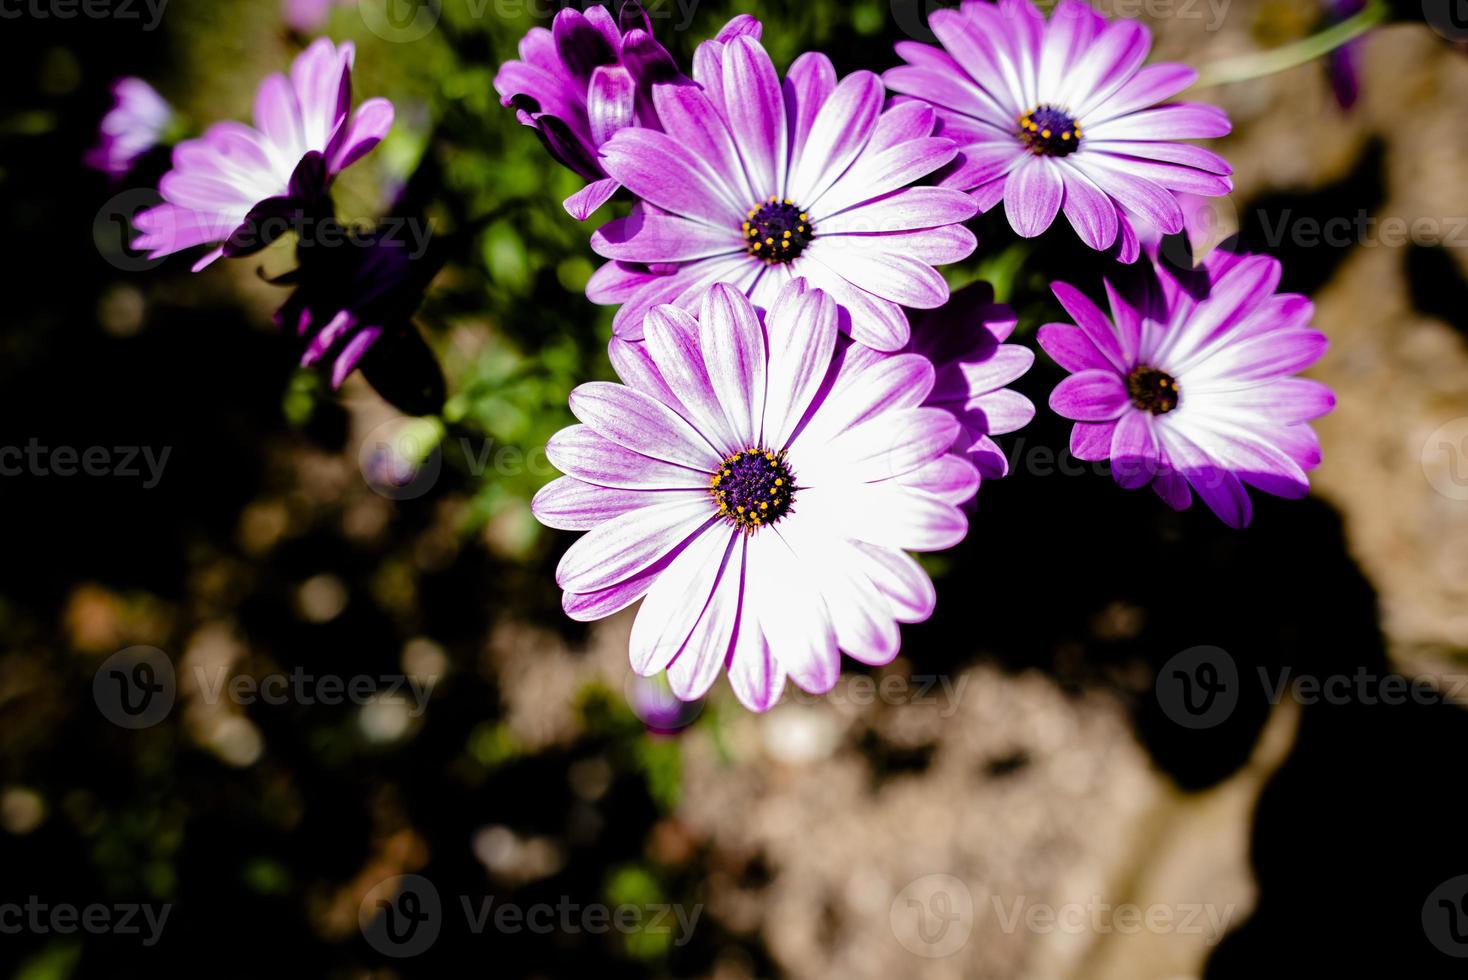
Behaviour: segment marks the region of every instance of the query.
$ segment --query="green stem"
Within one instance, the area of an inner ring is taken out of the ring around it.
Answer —
[[[1357,14],[1314,35],[1272,50],[1222,60],[1203,67],[1193,90],[1260,78],[1308,63],[1352,41],[1386,21],[1389,12],[1387,4],[1377,0]]]

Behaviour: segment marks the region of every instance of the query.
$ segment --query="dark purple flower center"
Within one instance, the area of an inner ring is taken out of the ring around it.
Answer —
[[[760,448],[749,448],[728,456],[710,478],[710,491],[718,509],[718,515],[748,533],[777,521],[788,512],[793,504],[794,478],[783,454]]]
[[[814,230],[806,213],[789,199],[781,200],[772,195],[768,201],[749,209],[742,227],[746,240],[748,253],[769,263],[784,263],[792,260],[804,251],[814,237]]]
[[[1170,375],[1147,365],[1139,365],[1127,376],[1126,383],[1129,397],[1135,407],[1155,415],[1161,415],[1173,411],[1179,403],[1180,389],[1176,380]]]
[[[1017,135],[1021,143],[1033,154],[1045,156],[1065,156],[1078,149],[1082,134],[1078,123],[1067,111],[1042,103],[1019,118]]]

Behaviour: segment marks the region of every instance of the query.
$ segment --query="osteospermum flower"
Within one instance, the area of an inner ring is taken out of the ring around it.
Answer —
[[[811,52],[796,59],[782,85],[764,48],[750,36],[700,44],[694,63],[695,84],[654,85],[654,101],[663,132],[624,128],[602,147],[602,166],[641,200],[631,216],[608,223],[592,238],[593,249],[613,261],[593,275],[587,295],[596,302],[622,305],[613,323],[619,337],[637,339],[648,308],[668,302],[693,310],[710,283],[730,282],[765,308],[793,277],[805,277],[843,307],[842,330],[875,349],[895,351],[908,341],[909,325],[903,307],[934,308],[948,300],[948,287],[933,266],[965,258],[977,244],[962,224],[976,209],[966,195],[947,188],[909,186],[954,158],[955,143],[932,135],[936,117],[928,106],[912,103],[883,110],[885,92],[878,76],[861,70],[839,82],[827,57]]]
[[[291,279],[297,282],[296,290],[275,314],[276,323],[293,334],[302,344],[301,367],[328,365],[331,387],[338,388],[378,340],[412,331],[411,317],[418,305],[433,268],[421,255],[414,255],[406,242],[375,236],[368,241],[315,250]]]
[[[391,127],[394,109],[386,99],[374,98],[351,110],[351,73],[355,46],[348,41],[339,47],[322,37],[295,59],[289,78],[272,74],[258,89],[254,111],[256,128],[232,121],[216,123],[201,138],[180,143],[174,150],[173,169],[162,178],[158,188],[166,203],[140,213],[135,222],[141,233],[132,244],[157,258],[205,243],[217,246],[193,266],[196,272],[220,257],[250,254],[269,244],[267,228],[283,232],[291,214],[318,207],[334,177],[376,146]]]
[[[1183,220],[1173,192],[1218,196],[1231,191],[1230,166],[1215,153],[1176,140],[1222,136],[1231,130],[1226,114],[1212,105],[1163,102],[1191,85],[1197,73],[1180,63],[1143,66],[1151,45],[1149,30],[1133,19],[1110,22],[1079,0],[1061,0],[1048,20],[1026,0],[965,0],[961,8],[934,11],[930,24],[944,48],[901,41],[896,50],[909,64],[889,70],[883,78],[892,90],[930,102],[941,114],[943,134],[963,144],[960,161],[941,183],[970,190],[982,211],[1003,200],[1009,223],[1020,236],[1033,237],[1045,231],[1061,211],[1089,247],[1105,250],[1115,245],[1120,260],[1132,263],[1140,252],[1132,222],[1141,218],[1168,235],[1180,230]]]
[[[624,383],[586,383],[571,393],[571,410],[583,422],[559,432],[546,447],[550,461],[567,475],[544,487],[532,504],[539,521],[552,527],[589,532],[569,548],[556,570],[566,612],[578,621],[603,618],[646,596],[630,633],[631,666],[645,676],[666,668],[673,691],[683,700],[702,696],[727,665],[731,686],[747,708],[764,711],[778,700],[787,676],[807,692],[827,692],[838,678],[840,649],[864,663],[887,664],[899,650],[898,622],[917,622],[930,616],[936,597],[930,580],[906,551],[949,548],[963,538],[967,519],[948,499],[978,480],[970,465],[948,452],[960,427],[947,411],[921,405],[933,387],[934,371],[927,359],[913,354],[880,355],[852,344],[863,365],[838,353],[838,309],[832,297],[798,278],[784,287],[763,319],[737,289],[722,283],[705,292],[697,317],[669,304],[648,311],[644,345],[613,339],[613,363]]]
[[[564,205],[571,216],[583,221],[619,189],[618,180],[608,177],[597,154],[600,147],[617,130],[631,126],[657,126],[649,96],[651,84],[682,77],[672,57],[655,38],[645,9],[635,0],[622,3],[617,21],[603,5],[589,6],[585,13],[569,7],[556,14],[551,29],[532,28],[519,44],[521,59],[503,63],[493,82],[504,106],[516,109],[519,122],[534,129],[554,158],[589,182],[585,188],[565,200]],[[722,40],[746,33],[758,37],[762,25],[750,15],[739,15],[717,35]]]
[[[1335,395],[1322,383],[1292,376],[1317,361],[1328,345],[1325,336],[1309,327],[1314,307],[1304,295],[1276,294],[1281,264],[1271,257],[1235,255],[1218,250],[1196,272],[1178,273],[1158,262],[1147,288],[1121,291],[1106,283],[1112,314],[1110,319],[1079,291],[1061,282],[1051,288],[1076,323],[1042,326],[1037,339],[1049,355],[1072,374],[1051,392],[1050,407],[1075,422],[1070,451],[1084,461],[1110,460],[1114,478],[1124,489],[1148,485],[1174,510],[1188,507],[1194,491],[1228,526],[1248,525],[1253,510],[1245,485],[1282,497],[1302,498],[1310,489],[1306,472],[1320,463],[1319,443],[1308,421],[1331,411]]]
[[[948,410],[962,426],[952,449],[972,462],[983,479],[997,479],[1008,473],[1008,459],[991,436],[1014,432],[1029,423],[1036,412],[1032,401],[1006,386],[1027,372],[1035,360],[1032,350],[1022,345],[1004,343],[1018,323],[1013,308],[995,302],[992,286],[978,281],[955,293],[946,305],[915,318],[911,343],[904,349],[921,355],[933,362],[936,373],[934,386],[924,404]],[[963,503],[966,498],[949,501]]]
[[[174,118],[172,107],[149,84],[139,78],[125,77],[115,81],[112,86],[114,101],[112,108],[105,114],[99,126],[98,143],[84,156],[87,166],[116,178],[125,177],[140,157],[161,143]]]

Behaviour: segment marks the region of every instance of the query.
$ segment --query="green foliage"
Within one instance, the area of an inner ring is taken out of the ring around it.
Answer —
[[[81,956],[82,948],[79,942],[58,942],[49,945],[39,953],[25,961],[13,976],[13,980],[64,980],[72,976]]]
[[[608,879],[604,890],[607,904],[614,909],[620,906],[630,906],[644,911],[664,905],[668,902],[662,886],[650,871],[638,865],[627,865],[614,870]],[[657,960],[666,956],[674,938],[674,931],[666,924],[662,924],[656,929],[637,929],[622,935],[629,955],[642,960]]]
[[[599,684],[584,687],[578,698],[578,707],[586,732],[610,740],[617,766],[638,771],[645,781],[649,796],[663,811],[670,811],[677,805],[682,789],[681,739],[677,737],[656,737],[648,734],[643,723],[632,711],[622,696]]]

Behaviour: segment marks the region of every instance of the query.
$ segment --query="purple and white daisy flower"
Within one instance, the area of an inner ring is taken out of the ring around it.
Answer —
[[[377,97],[351,110],[351,72],[355,48],[349,41],[339,47],[322,37],[296,58],[289,77],[272,74],[258,88],[254,111],[257,129],[231,120],[213,125],[201,138],[182,142],[174,149],[173,168],[161,180],[158,189],[166,202],[139,214],[135,222],[140,233],[132,244],[156,259],[203,243],[216,246],[193,267],[197,272],[223,255],[246,255],[270,244],[262,229],[287,222],[270,222],[319,205],[334,177],[375,147],[389,130],[394,116],[391,102]]]
[[[782,84],[766,51],[753,37],[700,44],[694,61],[694,84],[654,85],[653,98],[662,131],[624,128],[602,146],[602,167],[640,199],[631,216],[610,222],[593,236],[592,248],[612,261],[597,271],[586,290],[594,302],[622,305],[613,322],[618,337],[637,339],[649,308],[669,303],[693,310],[711,283],[730,282],[763,308],[796,276],[827,292],[843,308],[842,330],[875,350],[896,351],[907,342],[911,330],[903,307],[936,308],[948,300],[948,286],[933,266],[959,260],[971,254],[977,241],[961,224],[976,212],[969,196],[951,189],[910,185],[953,160],[956,144],[931,135],[937,120],[931,107],[914,102],[884,110],[885,89],[876,74],[859,70],[839,82],[826,56],[808,52],[797,59]]]
[[[162,142],[175,117],[171,106],[145,81],[131,76],[115,80],[112,86],[114,104],[101,120],[97,145],[88,151],[84,161],[87,166],[119,179],[127,175],[139,158]]]
[[[612,134],[625,127],[657,127],[650,99],[651,84],[683,78],[673,58],[654,37],[647,13],[636,0],[626,0],[615,21],[605,6],[592,5],[584,13],[573,8],[560,10],[549,29],[535,27],[520,41],[520,59],[503,63],[493,82],[504,106],[516,109],[519,122],[534,129],[554,158],[590,183],[563,202],[567,211],[578,220],[585,220],[620,188],[619,182],[605,173],[597,151]],[[745,33],[758,38],[762,25],[750,15],[738,15],[717,35],[722,41]]]
[[[1112,317],[1066,283],[1053,283],[1053,292],[1076,323],[1044,325],[1037,336],[1042,349],[1071,374],[1051,392],[1050,408],[1076,422],[1070,439],[1073,456],[1088,461],[1110,460],[1115,482],[1128,490],[1149,484],[1176,511],[1190,506],[1193,491],[1230,527],[1247,526],[1253,510],[1245,485],[1285,498],[1301,498],[1310,490],[1306,471],[1320,464],[1320,445],[1308,421],[1331,411],[1336,397],[1323,383],[1292,376],[1316,362],[1326,350],[1327,337],[1309,327],[1314,305],[1301,294],[1276,294],[1281,268],[1275,258],[1214,251],[1197,270],[1181,273],[1159,262],[1143,287],[1121,291],[1106,282]]]
[[[1033,364],[1034,352],[1022,345],[1004,343],[1018,324],[1013,308],[995,302],[993,289],[988,283],[976,282],[954,293],[948,304],[914,318],[912,339],[905,350],[927,357],[936,368],[935,384],[924,404],[945,409],[953,414],[962,427],[952,450],[970,460],[984,479],[998,479],[1008,473],[1008,459],[991,436],[1013,432],[1030,423],[1036,408],[1028,398],[1006,386],[1025,374]]]
[[[1216,196],[1231,191],[1230,166],[1215,153],[1177,140],[1223,136],[1232,128],[1225,114],[1214,106],[1166,101],[1193,83],[1197,73],[1182,64],[1143,65],[1151,46],[1150,31],[1137,20],[1110,21],[1079,0],[1061,0],[1048,20],[1027,0],[964,0],[961,9],[936,10],[929,21],[943,48],[901,41],[895,50],[909,64],[889,70],[883,78],[890,89],[931,103],[940,113],[943,134],[962,144],[961,158],[940,183],[971,191],[982,212],[1003,200],[1008,221],[1019,236],[1034,237],[1045,231],[1061,211],[1088,247],[1115,250],[1123,262],[1135,262],[1140,250],[1133,222],[1141,218],[1167,235],[1181,230],[1183,220],[1174,192]]]
[[[598,620],[644,598],[631,632],[631,666],[645,676],[666,669],[673,691],[684,700],[701,697],[726,667],[736,696],[751,710],[765,711],[779,699],[787,676],[809,693],[830,691],[839,674],[840,650],[866,664],[887,664],[900,649],[899,623],[926,620],[936,603],[932,582],[907,552],[950,548],[964,538],[968,520],[950,500],[970,496],[979,478],[970,464],[949,452],[961,427],[948,411],[922,405],[934,386],[934,367],[918,354],[884,354],[838,339],[838,308],[832,297],[797,278],[781,289],[763,318],[739,290],[722,282],[705,291],[697,317],[673,305],[648,311],[644,344],[614,339],[610,353],[623,384],[594,382],[576,388],[569,401],[580,423],[559,432],[546,447],[550,461],[565,474],[539,491],[531,508],[550,527],[588,532],[565,553],[556,572],[567,614],[578,620]]]

